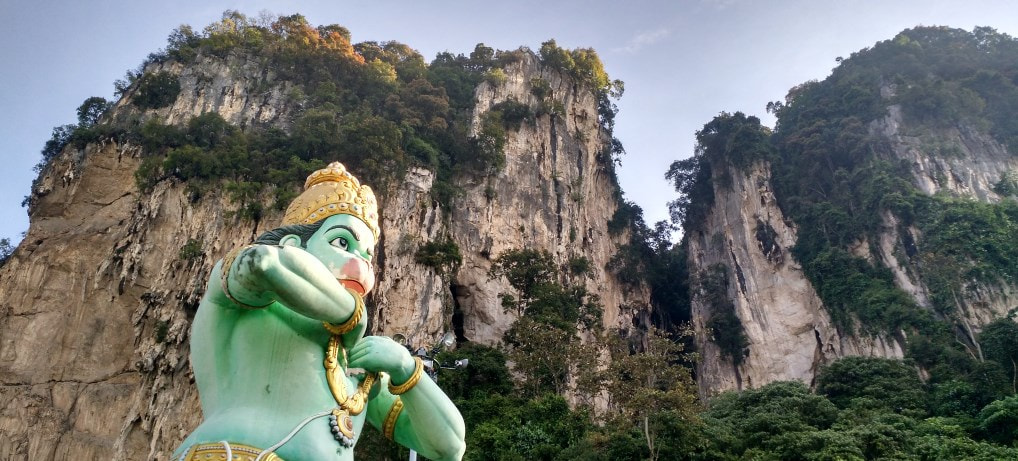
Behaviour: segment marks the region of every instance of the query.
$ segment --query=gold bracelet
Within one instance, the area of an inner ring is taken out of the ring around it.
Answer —
[[[415,363],[416,364],[415,369],[412,375],[405,383],[398,385],[394,385],[390,376],[390,381],[388,385],[388,388],[391,394],[398,395],[405,393],[414,387],[419,381],[423,372],[423,361],[418,357],[414,357]]]
[[[347,290],[353,297],[355,301],[355,305],[354,312],[347,321],[339,325],[335,325],[328,322],[323,322],[324,327],[333,335],[342,335],[354,330],[360,321],[365,309],[362,297],[354,291],[347,288]]]
[[[383,425],[383,433],[387,439],[393,440],[397,421],[399,416],[403,409],[403,403],[398,396],[393,403],[388,413]]]
[[[259,309],[267,307],[273,303],[271,302],[262,306],[256,306],[244,303],[233,297],[229,290],[228,284],[229,274],[233,264],[238,256],[243,252],[255,245],[245,245],[233,249],[224,257],[221,269],[221,287],[223,292],[228,299],[239,306],[246,309]]]

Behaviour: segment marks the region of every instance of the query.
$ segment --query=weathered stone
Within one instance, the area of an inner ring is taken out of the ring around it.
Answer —
[[[834,327],[817,294],[793,257],[783,254],[796,244],[796,229],[776,205],[770,179],[770,166],[760,162],[745,171],[729,167],[727,173],[732,179],[730,188],[722,181],[714,181],[714,204],[702,230],[689,235],[689,259],[691,275],[719,263],[734,271],[728,293],[749,340],[749,354],[738,368],[718,351],[707,328],[712,312],[701,300],[693,299],[692,318],[701,359],[698,375],[701,393],[711,394],[726,390],[758,387],[777,380],[799,380],[812,384],[819,367],[841,357],[853,355],[902,358],[904,332],[886,337],[874,337],[852,331],[843,332]],[[908,136],[899,105],[889,107],[887,116],[870,124],[870,135],[888,140],[893,161],[905,160],[911,166],[914,184],[926,194],[944,193],[993,203],[1003,199],[991,189],[1005,173],[1018,171],[1018,159],[988,135],[966,126]],[[885,211],[875,242],[861,241],[849,248],[855,255],[891,270],[896,285],[924,307],[930,307],[928,290],[921,281],[919,264],[908,256],[922,237],[914,226],[903,226],[897,216]],[[1018,303],[1018,287],[1001,284],[975,284],[962,297],[959,320],[972,337],[981,326],[1004,315]],[[760,222],[774,229],[773,241],[763,246],[755,233]]]
[[[711,340],[708,325],[713,309],[695,296],[692,305],[692,316],[697,346],[701,356],[697,374],[701,393],[705,396],[727,390],[759,387],[777,380],[800,380],[810,383],[821,365],[847,355],[867,355],[899,358],[904,354],[901,345],[892,340],[844,335],[835,328],[814,289],[794,257],[776,255],[787,253],[796,242],[797,230],[784,216],[776,202],[770,181],[770,167],[764,163],[757,163],[745,171],[730,167],[731,186],[723,186],[721,181],[714,181],[715,203],[701,230],[689,234],[689,261],[692,275],[715,264],[722,264],[731,270],[728,297],[732,300],[749,342],[749,354],[738,367]],[[764,223],[774,230],[771,245],[763,245],[757,235],[757,226]]]
[[[923,192],[930,195],[939,193],[993,203],[1006,199],[994,192],[993,187],[1004,175],[1018,173],[1018,156],[1013,155],[1002,145],[987,134],[967,125],[924,132],[923,136],[908,136],[908,125],[904,123],[900,106],[890,106],[886,117],[870,124],[870,133],[888,138],[895,157],[907,162],[911,167],[914,183]],[[993,284],[974,284],[961,298],[961,320],[970,328],[977,332],[980,326],[1004,315],[1018,304],[1018,287],[1003,283]],[[884,265],[893,271],[898,286],[915,297],[920,304],[928,307],[927,290],[918,276],[920,270],[916,261],[894,256],[908,253],[900,235],[898,218],[886,213],[883,217],[884,225],[880,238],[881,258]],[[911,226],[906,231],[914,242],[919,240],[918,230]]]
[[[82,152],[69,148],[47,169],[35,189],[29,231],[10,261],[0,269],[0,460],[101,459],[165,459],[202,417],[187,360],[190,322],[215,260],[280,223],[282,213],[270,210],[258,223],[236,219],[226,196],[212,192],[193,204],[181,183],[160,181],[151,192],[138,191],[134,176],[142,154],[138,146],[108,142],[88,145]],[[605,136],[598,125],[595,96],[527,54],[522,61],[507,68],[504,85],[481,84],[476,93],[475,125],[492,105],[511,97],[536,105],[528,84],[534,76],[547,80],[566,111],[565,116],[538,116],[536,123],[508,133],[506,169],[491,178],[460,177],[454,183],[466,192],[445,211],[430,198],[434,173],[416,168],[384,195],[377,292],[368,302],[373,331],[385,334],[404,333],[417,345],[430,344],[452,327],[454,308],[462,312],[462,333],[469,341],[496,344],[514,319],[502,310],[499,295],[511,290],[506,282],[488,277],[491,260],[503,251],[526,247],[548,250],[559,264],[581,254],[591,261],[592,272],[582,282],[603,301],[605,326],[629,326],[637,307],[649,305],[647,289],[625,287],[603,269],[623,239],[607,234],[607,223],[615,210],[616,184],[597,155]],[[291,83],[279,80],[257,60],[234,55],[224,61],[200,58],[195,65],[161,64],[147,70],[173,72],[180,76],[181,96],[169,107],[144,113],[174,124],[207,111],[215,111],[237,126],[271,125],[287,129],[301,102],[289,100]],[[442,275],[414,261],[418,246],[446,235],[458,243],[464,261],[456,272]],[[192,238],[200,243],[200,257],[181,260],[180,249]],[[129,102],[130,94],[117,103],[114,114],[137,110]],[[489,185],[496,193],[491,199],[485,192]]]

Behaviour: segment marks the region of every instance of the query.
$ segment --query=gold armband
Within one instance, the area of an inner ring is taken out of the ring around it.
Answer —
[[[394,434],[398,418],[403,409],[403,403],[398,396],[390,408],[383,425],[383,433],[385,437],[391,440],[394,440]]]
[[[391,394],[398,395],[405,393],[414,387],[419,381],[423,373],[423,361],[418,357],[414,357],[415,362],[416,364],[415,369],[412,375],[405,383],[398,385],[394,385],[390,378],[388,388]]]
[[[355,303],[354,311],[348,320],[339,325],[335,325],[328,322],[323,322],[324,327],[333,335],[342,335],[350,332],[358,325],[363,315],[365,309],[362,296],[348,288],[347,291],[354,297]]]
[[[267,307],[272,304],[271,302],[262,306],[256,306],[247,304],[240,301],[233,297],[229,290],[228,283],[230,270],[237,257],[244,251],[253,247],[255,245],[244,245],[246,246],[237,247],[232,250],[224,257],[221,269],[221,283],[222,291],[229,300],[241,307],[247,309],[259,309]]]

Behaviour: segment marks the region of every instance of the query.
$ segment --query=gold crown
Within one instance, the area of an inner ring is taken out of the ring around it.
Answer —
[[[378,217],[378,208],[374,193],[369,186],[363,185],[347,171],[345,166],[338,162],[332,162],[327,167],[310,174],[305,183],[305,191],[288,206],[281,225],[310,224],[338,214],[348,214],[360,218],[371,230],[376,240],[379,236]]]

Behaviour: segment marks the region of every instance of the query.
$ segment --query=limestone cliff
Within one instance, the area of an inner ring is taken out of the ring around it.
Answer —
[[[811,383],[820,367],[840,357],[855,355],[897,358],[904,356],[905,334],[874,335],[836,329],[820,298],[790,251],[797,241],[796,225],[778,208],[771,182],[771,164],[761,161],[746,169],[722,165],[731,181],[719,179],[722,173],[714,174],[714,203],[701,229],[688,235],[690,273],[694,276],[719,263],[730,271],[728,291],[749,343],[748,354],[738,366],[721,352],[711,337],[711,306],[695,296],[692,301],[692,319],[701,359],[698,376],[702,394],[708,395],[725,390],[758,387],[773,381],[793,379]],[[901,108],[891,105],[886,118],[872,122],[870,131],[892,145],[891,155],[908,163],[916,187],[928,194],[943,193],[989,202],[1003,200],[991,187],[1007,172],[1018,170],[1018,160],[990,136],[965,126],[936,133],[942,143],[957,146],[961,153],[951,157],[939,156],[917,137],[901,135]],[[928,291],[921,276],[922,264],[909,247],[923,238],[915,225],[903,225],[898,217],[887,211],[881,213],[883,225],[873,241],[860,241],[852,250],[873,264],[890,269],[896,286],[913,297],[918,305],[932,310]],[[982,326],[1018,306],[1018,287],[1005,283],[971,283],[958,300],[961,308],[958,322],[965,335],[972,338]]]
[[[994,207],[987,215],[1002,216],[996,225],[956,210],[991,210],[990,204],[1011,204],[1016,195],[1001,186],[1018,171],[1018,157],[1002,141],[1008,132],[990,119],[1001,103],[966,88],[952,87],[951,97],[968,97],[971,107],[960,111],[961,103],[944,104],[931,114],[921,103],[944,95],[944,81],[957,77],[949,74],[932,76],[933,64],[910,83],[886,84],[897,70],[891,58],[884,62],[871,56],[911,46],[899,36],[898,42],[883,42],[872,51],[859,52],[861,64],[849,63],[824,82],[811,82],[792,90],[786,104],[772,105],[779,118],[775,129],[741,126],[719,135],[725,122],[745,116],[723,114],[705,127],[699,154],[710,173],[709,191],[696,198],[707,207],[686,234],[692,293],[692,321],[702,359],[697,368],[701,394],[762,386],[776,380],[797,380],[812,383],[820,367],[842,357],[853,355],[900,358],[906,355],[910,336],[922,331],[917,325],[940,322],[954,332],[951,342],[974,361],[983,361],[978,339],[980,328],[1018,308],[1018,287],[1013,260],[984,265],[1001,248],[1013,255],[1010,242],[996,247],[980,236],[1001,233],[999,241],[1014,242],[1013,208]],[[715,273],[724,275],[722,302],[715,302],[702,282]],[[837,306],[825,305],[819,284],[837,285]],[[735,327],[719,332],[719,318],[729,309],[735,317]],[[845,107],[858,94],[867,94],[867,106]],[[749,132],[758,133],[761,144],[747,142]],[[797,247],[805,231],[812,236],[805,247]],[[939,44],[927,43],[926,53],[933,56]],[[957,241],[981,238],[974,248]],[[985,68],[971,68],[971,74],[990,74]],[[944,233],[961,227],[971,233]],[[862,314],[870,304],[882,307]],[[798,260],[806,254],[813,266]],[[869,324],[860,321],[860,315],[869,315]],[[981,263],[984,273],[970,271]],[[906,99],[897,93],[911,91]]]
[[[714,205],[701,229],[688,235],[690,272],[695,280],[716,264],[727,268],[727,297],[733,301],[736,316],[740,319],[749,344],[748,355],[739,363],[722,353],[712,337],[716,333],[708,325],[714,313],[711,305],[695,294],[692,300],[692,320],[697,347],[701,355],[697,373],[701,395],[707,396],[725,390],[755,388],[777,380],[802,380],[810,383],[820,366],[843,356],[856,355],[903,357],[902,345],[895,339],[862,337],[842,332],[835,327],[813,287],[790,251],[796,241],[797,233],[794,223],[785,218],[777,204],[770,182],[770,166],[759,161],[747,170],[727,166],[731,181],[729,186],[717,178],[714,182]]]
[[[379,331],[389,334],[402,333],[419,341],[438,332],[454,313],[447,308],[454,305],[463,315],[463,337],[490,344],[498,341],[515,318],[502,309],[498,294],[512,290],[504,280],[492,280],[488,273],[493,258],[504,251],[522,248],[526,242],[543,242],[537,246],[550,252],[560,265],[576,256],[585,256],[597,270],[583,280],[590,292],[599,296],[606,307],[603,320],[607,326],[630,326],[635,312],[622,307],[636,304],[648,305],[648,292],[633,293],[603,269],[623,239],[610,236],[606,227],[616,208],[612,192],[617,188],[598,156],[603,140],[598,127],[597,102],[592,93],[577,89],[572,81],[553,70],[541,67],[532,54],[526,54],[522,60],[506,68],[507,79],[496,85],[484,81],[477,89],[477,102],[472,116],[475,131],[483,114],[497,103],[513,100],[535,107],[540,102],[531,90],[531,81],[536,77],[548,82],[554,95],[567,108],[564,117],[539,116],[533,124],[523,124],[518,131],[508,133],[505,168],[490,178],[461,178],[458,184],[466,192],[454,201],[450,210],[441,209],[427,198],[432,176],[426,171],[416,170],[384,214],[385,229],[384,253],[387,259],[379,287]],[[460,268],[447,279],[412,263],[415,246],[443,235],[449,235],[465,250]],[[390,307],[419,303],[421,309],[389,311]]]
[[[256,222],[239,219],[225,194],[215,191],[194,202],[181,182],[162,179],[149,194],[139,191],[134,175],[144,153],[141,145],[108,141],[88,144],[84,149],[67,148],[45,171],[32,192],[31,224],[25,239],[0,272],[0,459],[164,459],[202,417],[188,362],[189,327],[212,265],[228,251],[278,224],[282,212],[268,211]],[[523,53],[522,59],[504,68],[504,81],[483,83],[475,90],[474,127],[494,104],[511,98],[528,105],[537,103],[530,86],[537,76],[550,84],[552,98],[563,106],[564,113],[543,115],[506,135],[506,167],[490,178],[459,175],[452,180],[463,192],[446,209],[430,198],[434,173],[414,167],[401,182],[383,191],[382,233],[376,292],[368,301],[372,330],[381,334],[403,333],[417,344],[429,344],[444,331],[455,329],[463,339],[492,345],[514,320],[500,306],[499,295],[510,290],[507,283],[487,276],[492,259],[502,251],[524,247],[548,250],[560,264],[579,254],[589,258],[593,272],[583,282],[603,301],[605,326],[629,326],[635,313],[630,306],[648,306],[648,293],[627,288],[603,269],[621,240],[608,234],[607,223],[615,210],[616,183],[598,155],[606,136],[598,122],[597,100],[590,91],[554,69],[542,66],[533,54]],[[184,65],[172,61],[148,66],[146,73],[166,71],[179,77],[181,93],[169,107],[142,112],[178,124],[212,110],[235,126],[272,126],[287,129],[302,106],[290,96],[294,83],[281,79],[258,58],[234,52],[226,58],[199,56],[194,64]],[[418,246],[446,236],[458,244],[464,261],[453,273],[441,274],[414,261]],[[129,89],[108,118],[138,110],[130,104],[137,89]]]
[[[941,194],[992,203],[1008,199],[994,190],[994,186],[1004,178],[1018,171],[1018,157],[987,133],[965,123],[939,130],[919,130],[913,127],[911,131],[925,131],[925,136],[908,133],[910,127],[904,121],[900,105],[891,105],[886,117],[872,122],[870,129],[873,134],[886,139],[891,146],[894,157],[908,163],[915,186],[928,195]],[[908,242],[922,239],[921,233],[913,225],[903,229],[897,217],[888,213],[883,216],[884,225],[878,244],[880,262],[894,272],[897,285],[914,296],[920,305],[930,307],[927,290],[919,276],[921,261],[909,256],[910,252],[904,250]],[[1006,283],[976,283],[959,299],[961,319],[966,328],[978,327],[1006,314],[1009,310],[1018,306],[1018,286]]]

